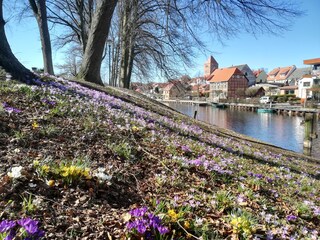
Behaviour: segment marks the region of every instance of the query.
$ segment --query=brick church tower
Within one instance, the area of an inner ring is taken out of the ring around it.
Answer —
[[[204,67],[204,77],[208,77],[214,70],[218,69],[218,63],[211,55],[208,60],[205,62]]]

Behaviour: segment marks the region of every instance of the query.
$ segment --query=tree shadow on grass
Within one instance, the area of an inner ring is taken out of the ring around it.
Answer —
[[[137,204],[142,202],[142,197],[139,195],[137,187],[135,182],[126,182],[117,180],[113,180],[111,185],[106,185],[103,187],[99,187],[98,192],[97,190],[96,198],[105,200],[114,208],[126,208],[133,204]]]

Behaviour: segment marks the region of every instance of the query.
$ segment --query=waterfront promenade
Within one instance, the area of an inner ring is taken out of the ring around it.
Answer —
[[[175,103],[188,104],[199,105],[203,106],[212,105],[212,103],[208,101],[204,100],[188,100],[172,99],[168,99],[166,100],[160,99],[157,100],[164,103]]]
[[[307,108],[300,106],[296,105],[292,105],[285,103],[265,104],[254,104],[234,103],[225,103],[226,106],[230,108],[235,109],[251,111],[255,111],[255,112],[259,109],[270,109],[274,110],[275,113],[280,114],[292,116],[303,116],[307,113],[317,113],[318,116],[320,116],[320,109],[318,108]]]
[[[319,108],[306,108],[299,105],[291,105],[288,103],[278,103],[268,104],[246,103],[219,103],[221,106],[221,104],[229,108],[234,109],[250,111],[257,112],[258,109],[270,109],[274,110],[275,113],[280,114],[292,116],[303,116],[307,113],[317,113],[318,117],[320,117],[320,106],[317,107]],[[214,103],[204,100],[186,100],[174,99],[166,100],[160,99],[162,100],[157,100],[164,103],[173,103],[188,104],[204,106],[210,106],[210,105],[214,106]]]

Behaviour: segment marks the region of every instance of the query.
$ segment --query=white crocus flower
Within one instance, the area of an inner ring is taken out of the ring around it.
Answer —
[[[21,172],[23,168],[22,166],[17,166],[19,167],[12,167],[11,172],[8,172],[8,176],[12,178],[18,178],[22,177],[22,173]]]
[[[105,169],[103,168],[99,168],[98,167],[97,172],[95,172],[93,176],[95,176],[101,181],[110,181],[112,177],[111,175],[105,174],[104,170],[105,172]]]

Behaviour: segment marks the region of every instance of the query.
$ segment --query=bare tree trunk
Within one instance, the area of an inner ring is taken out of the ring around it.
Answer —
[[[120,47],[118,43],[114,48],[113,46],[112,56],[113,54],[112,67],[111,82],[111,86],[118,86],[118,77],[119,61],[119,57]]]
[[[131,29],[130,40],[130,44],[128,61],[127,78],[124,85],[125,85],[125,88],[129,88],[130,87],[132,72],[133,68],[133,64],[135,56],[135,52],[136,32],[138,17],[138,7],[139,1],[137,0],[133,0],[132,12],[132,19],[130,29]]]
[[[123,87],[127,88],[130,88],[131,79],[133,67],[134,57],[134,48],[133,46],[130,50],[129,60],[127,73],[127,77],[126,81],[124,85],[126,85]]]
[[[30,81],[33,76],[34,78],[34,74],[29,70],[22,65],[14,55],[12,52],[9,44],[6,37],[5,30],[4,25],[5,27],[5,22],[3,18],[3,10],[2,8],[3,4],[3,0],[0,0],[0,54],[0,66],[6,71],[10,73],[15,79],[26,82]]]
[[[85,22],[84,7],[85,7],[84,4],[83,0],[79,1],[76,1],[77,7],[79,9],[77,9],[80,14],[79,15],[81,33],[82,45],[82,49],[84,53],[85,51],[85,50],[87,42],[87,34]]]
[[[48,26],[47,17],[46,4],[46,0],[29,0],[32,9],[38,24],[40,35],[42,49],[44,68],[44,72],[46,72],[53,75],[54,74],[52,58],[52,53],[50,36]]]
[[[124,81],[126,69],[126,53],[127,43],[126,38],[127,40],[127,36],[128,30],[127,32],[128,12],[128,1],[125,0],[121,2],[124,5],[121,5],[120,14],[121,12],[120,18],[121,22],[120,29],[120,45],[121,53],[119,75],[119,85],[120,87],[124,87]]]
[[[128,1],[124,1],[122,20],[121,31],[121,54],[120,77],[120,86],[125,88],[129,88],[130,86],[131,77],[133,65],[134,55],[134,41],[135,43],[134,37],[138,11],[138,1],[134,0],[132,1]]]
[[[92,82],[98,84],[103,85],[101,78],[100,73],[102,58],[103,53],[107,37],[109,32],[112,16],[118,0],[98,0],[97,7],[93,17],[91,27],[89,33],[88,40],[83,59],[80,71],[78,75],[79,78],[82,78],[86,81]]]

